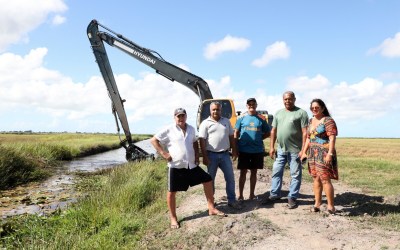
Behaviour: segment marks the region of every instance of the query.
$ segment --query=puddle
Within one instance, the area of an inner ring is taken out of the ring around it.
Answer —
[[[0,191],[0,210],[2,219],[12,216],[26,213],[43,215],[48,214],[58,209],[62,209],[68,206],[71,202],[75,202],[81,194],[74,190],[74,177],[73,172],[92,172],[109,168],[116,167],[127,162],[125,158],[125,148],[119,149],[77,159],[67,162],[59,168],[56,174],[45,181],[40,183],[31,183],[23,185],[11,190]],[[149,140],[145,140],[134,144],[151,153],[156,153]]]
[[[76,201],[78,195],[73,188],[74,180],[72,175],[64,174],[58,174],[51,177],[44,182],[40,183],[31,183],[17,187],[16,189],[1,191],[0,206],[0,210],[3,218],[26,213],[33,214],[35,213],[43,215],[52,212],[59,208],[65,208],[70,203]]]

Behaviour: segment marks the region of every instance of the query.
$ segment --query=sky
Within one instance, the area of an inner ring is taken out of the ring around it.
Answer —
[[[400,18],[400,0],[308,1],[244,1],[212,0],[194,1],[171,0],[139,1],[117,0],[112,1],[76,0],[0,0],[0,104],[0,131],[68,132],[113,133],[117,131],[109,97],[86,33],[86,28],[92,19],[146,48],[156,51],[166,60],[206,80],[215,98],[229,98],[234,100],[236,110],[244,111],[246,99],[254,96],[257,100],[259,110],[267,110],[271,115],[283,108],[282,94],[289,89],[296,94],[296,106],[305,109],[311,118],[310,101],[314,98],[320,98],[325,102],[338,127],[339,137],[381,137],[400,138]],[[195,125],[199,99],[195,93],[177,82],[171,82],[134,58],[106,44],[107,52],[125,108],[132,134],[153,134],[173,121],[173,110],[179,106],[188,111],[188,123]]]

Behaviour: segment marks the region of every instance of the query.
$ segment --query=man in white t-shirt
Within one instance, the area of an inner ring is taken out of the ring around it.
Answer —
[[[227,216],[224,213],[215,208],[214,203],[212,180],[211,176],[200,167],[198,166],[199,162],[198,145],[194,128],[190,125],[186,123],[187,117],[186,110],[182,108],[177,108],[174,113],[175,123],[154,135],[150,142],[161,156],[168,161],[169,172],[168,173],[168,183],[167,204],[169,209],[171,225],[171,229],[176,229],[180,227],[176,213],[176,192],[181,191],[187,191],[190,186],[194,186],[201,183],[203,184],[208,206],[209,215]],[[167,150],[162,147],[165,146]]]
[[[229,119],[221,116],[222,108],[221,104],[218,102],[212,102],[210,105],[210,116],[201,123],[199,129],[199,137],[203,160],[203,164],[207,166],[207,169],[213,180],[213,188],[215,192],[215,185],[214,183],[218,168],[222,169],[226,183],[226,190],[228,202],[228,206],[229,206],[235,209],[241,209],[241,205],[236,202],[235,185],[235,181],[231,158],[230,157],[230,149],[232,148],[233,155],[236,155],[236,146],[233,135],[234,131],[230,123]]]

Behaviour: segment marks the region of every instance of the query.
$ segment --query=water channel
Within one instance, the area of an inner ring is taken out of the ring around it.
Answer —
[[[2,219],[12,216],[26,213],[31,214],[37,214],[44,215],[66,207],[71,203],[76,201],[79,194],[74,188],[75,180],[74,173],[79,172],[92,172],[110,168],[117,167],[127,162],[125,158],[125,149],[121,148],[116,150],[112,150],[107,152],[81,158],[66,162],[55,172],[57,173],[45,181],[40,183],[32,183],[20,186],[14,189],[1,192],[0,203],[0,210]],[[152,154],[157,154],[148,139],[134,144]]]

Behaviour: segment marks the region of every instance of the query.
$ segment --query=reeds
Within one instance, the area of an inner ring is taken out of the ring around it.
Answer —
[[[60,161],[70,160],[77,157],[103,152],[120,147],[118,136],[114,134],[99,134],[64,133],[60,134],[0,134],[0,171],[1,175],[0,180],[0,189],[10,188],[20,184],[38,180],[48,177],[53,169],[58,165]],[[132,139],[135,141],[150,137],[149,135],[137,135]]]
[[[12,249],[34,248],[41,249],[137,249],[139,240],[147,228],[161,224],[165,227],[166,220],[161,216],[165,210],[166,175],[166,165],[164,161],[128,163],[104,175],[92,176],[91,184],[87,186],[88,195],[77,203],[71,206],[68,210],[60,211],[49,218],[30,215],[15,217],[10,220],[7,225],[3,225],[2,243],[4,247]],[[9,228],[9,232],[5,232],[4,228]]]

